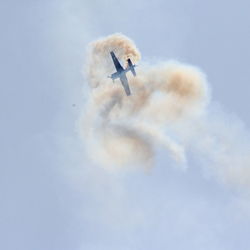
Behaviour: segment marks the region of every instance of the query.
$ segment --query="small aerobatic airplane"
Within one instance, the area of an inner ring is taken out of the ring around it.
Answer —
[[[127,72],[130,71],[131,71],[134,76],[136,76],[135,68],[136,66],[135,64],[134,66],[130,59],[127,59],[128,65],[126,69],[123,68],[120,63],[113,51],[110,52],[114,64],[117,71],[118,72],[113,73],[110,77],[113,81],[119,77],[122,84],[127,95],[127,96],[131,95],[131,94],[128,82],[126,75]]]

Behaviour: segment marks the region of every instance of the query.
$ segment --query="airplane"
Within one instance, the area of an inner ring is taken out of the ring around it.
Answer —
[[[120,80],[123,86],[127,96],[131,95],[131,94],[128,82],[126,75],[126,74],[130,70],[135,77],[136,75],[135,69],[136,65],[134,65],[130,59],[127,59],[128,65],[126,69],[124,69],[121,65],[114,52],[112,51],[111,50],[110,54],[112,58],[114,64],[117,72],[114,73],[110,76],[109,76],[113,81],[113,83],[115,79],[120,78]]]

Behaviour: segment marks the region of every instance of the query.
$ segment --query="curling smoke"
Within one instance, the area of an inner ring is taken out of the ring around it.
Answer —
[[[132,96],[127,97],[121,85],[118,81],[113,84],[111,80],[106,77],[114,71],[114,66],[110,56],[110,51],[114,51],[118,58],[122,63],[126,62],[127,57],[131,59],[133,63],[137,63],[141,56],[138,50],[132,41],[126,37],[120,34],[115,34],[91,43],[89,47],[89,53],[86,68],[86,76],[88,84],[92,88],[87,106],[83,124],[84,128],[82,130],[87,150],[89,150],[89,155],[96,161],[103,166],[111,166],[116,167],[141,165],[149,167],[153,165],[156,145],[161,145],[165,147],[170,156],[181,164],[181,166],[185,166],[185,157],[184,148],[163,133],[166,125],[202,110],[207,100],[207,90],[205,77],[203,73],[194,67],[174,62],[162,63],[154,67],[140,65],[138,69],[138,76],[134,77],[127,73]]]
[[[125,64],[128,57],[136,64],[141,58],[139,51],[131,40],[120,34],[115,34],[89,44],[88,57],[85,69],[86,80],[91,89],[83,118],[81,124],[81,133],[89,155],[93,161],[106,168],[113,168],[142,166],[147,169],[153,166],[157,148],[164,147],[170,158],[176,161],[180,167],[186,168],[186,150],[192,151],[197,159],[201,157],[208,170],[216,175],[220,181],[237,185],[250,183],[250,147],[248,142],[241,143],[241,138],[246,136],[247,132],[239,126],[233,125],[238,122],[232,118],[229,123],[225,121],[224,115],[217,112],[210,112],[206,109],[210,99],[209,90],[205,76],[198,68],[174,61],[160,63],[154,66],[140,62],[135,78],[129,72],[127,75],[132,95],[127,97],[118,79],[115,83],[106,77],[115,71],[109,52],[114,51],[121,63]],[[245,134],[240,138],[238,134]],[[229,129],[228,123],[232,124]]]

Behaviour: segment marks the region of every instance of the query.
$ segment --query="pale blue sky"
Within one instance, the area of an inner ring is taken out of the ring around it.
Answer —
[[[205,178],[197,163],[191,158],[192,167],[185,174],[170,166],[174,164],[160,151],[157,165],[150,175],[139,173],[128,175],[112,175],[95,167],[85,160],[75,126],[84,101],[82,69],[86,44],[93,39],[116,32],[121,32],[133,39],[140,50],[144,60],[162,60],[173,58],[199,66],[206,72],[212,89],[213,101],[220,103],[228,113],[235,113],[250,127],[249,106],[250,81],[249,77],[250,45],[250,29],[249,4],[248,0],[230,1],[202,1],[194,0],[160,1],[107,1],[53,0],[21,1],[14,0],[0,2],[1,49],[0,66],[0,110],[1,114],[0,149],[0,249],[7,250],[135,250],[167,249],[176,250],[235,250],[248,250],[250,243],[249,233],[250,221],[248,200],[244,199],[236,192],[218,183],[213,178]]]

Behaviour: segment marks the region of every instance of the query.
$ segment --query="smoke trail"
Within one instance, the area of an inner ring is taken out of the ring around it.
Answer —
[[[113,63],[110,57],[110,51],[114,51],[121,62],[124,63],[128,57],[135,63],[140,59],[140,53],[132,41],[126,37],[120,34],[115,34],[91,43],[89,47],[87,63],[85,69],[86,79],[91,89],[85,115],[82,124],[81,132],[84,139],[89,156],[96,162],[106,167],[137,166],[150,167],[154,164],[155,152],[156,147],[160,145],[164,147],[169,153],[170,157],[180,163],[180,166],[186,166],[186,162],[185,151],[183,147],[161,131],[163,131],[166,125],[202,111],[208,99],[206,82],[204,74],[196,68],[188,65],[181,64],[177,62],[169,62],[160,64],[154,67],[144,66],[141,63],[138,69],[138,76],[135,78],[127,74],[129,82],[131,88],[132,96],[127,97],[120,83],[113,84],[111,80],[106,77],[114,71]]]
[[[119,81],[114,83],[106,77],[115,71],[109,52],[114,51],[121,62],[126,64],[126,59],[130,58],[135,64],[140,58],[140,54],[134,43],[126,37],[120,34],[115,34],[89,44],[88,58],[85,68],[86,78],[90,88],[89,98],[86,107],[86,111],[82,119],[80,130],[89,156],[94,162],[108,169],[126,168],[139,166],[148,169],[154,165],[157,147],[164,147],[171,159],[178,163],[177,165],[183,169],[187,166],[186,151],[189,150],[204,167],[204,172],[216,177],[220,182],[237,186],[245,186],[250,184],[250,151],[249,136],[244,126],[239,125],[238,119],[229,117],[217,108],[211,111],[210,95],[205,75],[198,68],[174,61],[165,62],[154,65],[140,63],[136,78],[127,73],[132,95],[127,97]]]
[[[220,109],[222,108],[212,106],[206,113],[205,115],[196,119],[184,122],[175,128],[180,137],[184,139],[184,144],[191,149],[202,166],[206,175],[215,177],[221,183],[235,187],[239,190],[243,188],[245,193],[248,192],[244,187],[249,187],[250,183],[250,137],[249,133],[242,122],[237,117],[228,115]]]

